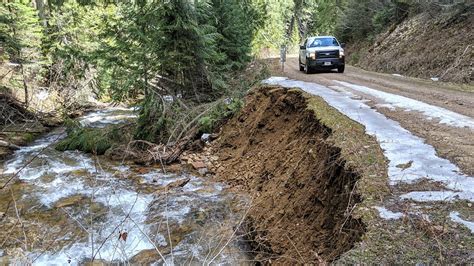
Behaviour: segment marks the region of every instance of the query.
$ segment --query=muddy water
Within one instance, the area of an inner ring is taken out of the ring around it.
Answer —
[[[0,263],[51,265],[85,264],[93,258],[95,262],[110,263],[170,264],[243,264],[249,260],[245,246],[234,231],[245,212],[247,201],[244,197],[226,192],[222,184],[211,182],[205,179],[185,174],[165,174],[158,168],[145,168],[113,162],[76,151],[59,152],[54,149],[54,144],[65,136],[64,129],[58,129],[16,152],[11,160],[4,164],[0,183],[4,184],[12,175],[17,175],[7,188],[0,190]],[[103,127],[109,124],[117,124],[134,117],[133,111],[125,109],[108,109],[89,114],[80,120],[83,125],[94,127]],[[180,179],[191,179],[184,187],[164,192],[163,187]]]

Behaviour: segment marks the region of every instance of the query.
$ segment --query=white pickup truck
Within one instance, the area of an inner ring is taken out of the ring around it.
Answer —
[[[345,69],[345,63],[344,44],[340,44],[336,38],[332,36],[316,36],[307,38],[300,47],[299,58],[299,67],[300,71],[305,71],[305,73],[310,73],[314,70],[319,69],[325,70],[336,69],[339,73],[343,73]]]

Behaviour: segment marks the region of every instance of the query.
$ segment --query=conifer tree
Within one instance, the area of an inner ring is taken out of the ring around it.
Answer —
[[[24,103],[28,107],[29,99],[29,91],[28,84],[31,78],[31,72],[33,72],[34,63],[40,64],[41,56],[38,52],[39,50],[42,30],[35,10],[29,2],[17,1],[3,3],[0,7],[0,39],[4,51],[3,60],[8,60],[18,65],[20,75],[10,81],[10,86],[14,88],[23,88],[24,94]]]

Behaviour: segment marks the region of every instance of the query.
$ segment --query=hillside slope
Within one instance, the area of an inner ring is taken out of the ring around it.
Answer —
[[[423,78],[431,78],[436,77],[440,80],[461,83],[474,83],[474,26],[474,12],[468,10],[460,14],[446,14],[438,16],[432,16],[426,12],[407,19],[398,25],[381,34],[372,42],[361,42],[348,45],[348,57],[351,64],[373,71],[391,73]]]

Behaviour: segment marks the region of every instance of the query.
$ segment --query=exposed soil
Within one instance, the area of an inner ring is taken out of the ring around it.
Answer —
[[[352,208],[362,200],[354,187],[360,176],[348,166],[345,159],[341,155],[341,149],[333,145],[328,139],[333,131],[318,121],[313,112],[307,108],[307,102],[301,91],[284,89],[275,87],[261,87],[251,92],[247,97],[246,105],[238,117],[234,118],[223,127],[221,136],[214,145],[221,161],[216,175],[228,182],[251,192],[253,196],[253,204],[248,213],[248,233],[257,255],[257,260],[283,264],[296,263],[315,263],[334,260],[341,254],[351,249],[356,242],[360,240],[365,228],[361,220],[351,215]]]
[[[334,80],[347,82],[394,94],[403,96],[447,109],[474,118],[474,86],[468,85],[458,85],[441,82],[435,82],[406,77],[401,77],[385,74],[366,71],[355,67],[346,66],[346,73],[342,74],[331,72],[322,72],[309,75],[299,72],[297,58],[289,57],[285,73],[278,71],[278,62],[270,61],[274,75],[286,76],[293,79],[317,83],[333,88],[340,85],[334,82]],[[355,94],[370,101],[370,105],[389,118],[398,122],[404,127],[416,135],[425,139],[427,143],[433,146],[441,157],[448,159],[458,165],[463,172],[470,175],[474,174],[474,135],[470,129],[464,128],[456,128],[441,124],[437,121],[424,119],[422,114],[415,112],[409,112],[400,109],[390,110],[391,109],[375,106],[384,102],[376,98],[348,88],[344,88]]]
[[[382,183],[383,171],[371,173],[362,174],[356,188],[364,199],[355,209],[361,216],[366,229],[363,239],[355,247],[338,258],[337,263],[346,264],[391,264],[395,263],[418,264],[446,263],[451,264],[464,263],[471,264],[474,257],[472,234],[464,227],[454,222],[449,218],[453,210],[459,212],[463,218],[472,221],[472,204],[466,201],[422,203],[408,200],[400,200],[399,195],[412,191],[440,190],[445,189],[441,184],[426,180],[403,186],[389,186],[390,193],[377,194],[378,190],[383,190],[386,185]],[[474,153],[472,129],[464,128],[456,128],[441,124],[435,120],[429,120],[420,113],[398,109],[393,110],[377,106],[381,100],[340,85],[333,80],[343,81],[407,97],[447,109],[473,118],[474,103],[473,86],[423,80],[415,78],[393,76],[388,74],[375,73],[349,66],[344,74],[329,72],[307,75],[299,72],[297,58],[290,57],[284,73],[280,72],[277,61],[269,60],[273,76],[283,76],[324,85],[336,91],[343,90],[353,93],[357,99],[368,100],[368,104],[389,118],[396,121],[416,135],[426,139],[427,143],[433,146],[441,157],[447,158],[459,166],[464,173],[472,174]],[[379,206],[387,207],[391,211],[400,212],[405,216],[397,220],[389,220],[381,218],[379,213],[370,211]],[[350,135],[350,126],[346,123],[339,125],[333,122],[333,136],[341,128],[346,128],[344,140],[358,139],[362,142],[363,135]],[[355,155],[366,156],[363,161],[380,162],[367,156],[368,151],[359,146],[354,151]],[[336,116],[330,111],[323,109],[317,113],[317,117]],[[339,121],[345,119],[340,117],[332,117],[329,121]],[[366,167],[355,167],[359,169],[369,169],[370,165]],[[345,143],[338,138],[337,144]],[[376,169],[384,168],[379,164]],[[345,146],[339,146],[343,152]],[[358,158],[354,156],[348,162]],[[346,159],[348,153],[343,153]],[[374,174],[376,178],[370,179]]]
[[[361,43],[349,45],[349,55],[350,63],[372,71],[403,74],[415,77],[428,78],[436,77],[444,81],[474,84],[474,31],[472,25],[474,25],[474,5],[473,4],[463,13],[455,13],[439,14],[434,16],[424,13],[408,19],[377,37],[373,43]]]

